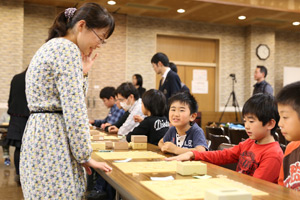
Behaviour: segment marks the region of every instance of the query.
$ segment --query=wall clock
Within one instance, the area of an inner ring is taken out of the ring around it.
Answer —
[[[261,44],[259,45],[258,45],[256,49],[256,53],[257,57],[261,60],[266,60],[270,55],[270,51],[269,47],[265,44]]]

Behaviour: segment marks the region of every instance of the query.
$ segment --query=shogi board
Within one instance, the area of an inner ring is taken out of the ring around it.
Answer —
[[[253,196],[268,195],[268,193],[261,191],[241,183],[225,178],[212,178],[210,179],[186,179],[182,180],[160,181],[141,181],[141,185],[142,184],[150,190],[159,196],[164,199],[204,199],[205,190],[210,189],[229,189],[236,188],[245,190],[251,193]],[[187,185],[189,187],[183,187]]]
[[[117,163],[112,163],[116,166],[122,171],[125,173],[151,173],[170,172],[176,172],[177,162],[178,161],[168,161],[170,162],[162,161],[155,161],[153,162],[137,162]]]
[[[104,159],[109,160],[115,160],[131,158],[134,159],[152,159],[161,158],[165,158],[165,156],[161,155],[151,151],[128,151],[126,152],[96,152],[96,156],[97,155]]]
[[[116,136],[112,136],[104,135],[104,140],[118,140],[120,139]],[[93,136],[91,136],[91,140],[93,140]]]
[[[116,136],[104,136],[104,140],[118,140],[120,139]]]

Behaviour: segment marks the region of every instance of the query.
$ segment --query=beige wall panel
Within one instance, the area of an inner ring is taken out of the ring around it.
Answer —
[[[181,37],[161,35],[158,35],[157,40],[157,51],[160,51],[166,53],[170,60],[182,61],[191,62],[197,62],[216,63],[216,44],[215,40],[195,38]]]
[[[9,95],[10,84],[11,80],[15,74],[22,71],[23,51],[23,20],[24,16],[23,7],[23,0],[0,0],[0,31],[1,35],[0,40],[0,68],[1,66],[0,75],[1,79],[0,84],[0,114],[7,111],[8,93]]]
[[[276,38],[275,51],[275,72],[274,70],[275,78],[275,93],[276,95],[283,86],[283,69],[285,66],[296,67],[300,67],[300,33],[278,32],[277,31],[275,38]]]

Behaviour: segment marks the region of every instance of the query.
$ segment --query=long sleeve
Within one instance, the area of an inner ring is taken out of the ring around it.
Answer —
[[[107,122],[107,116],[105,119],[101,120],[95,120],[94,125],[94,126],[98,127],[102,126],[100,125]]]
[[[239,159],[239,157],[241,150],[239,145],[237,145],[229,149],[220,150],[216,151],[201,152],[195,151],[191,151],[193,152],[195,156],[195,160],[201,160],[209,162],[217,165],[221,165],[233,163],[237,163]]]
[[[146,119],[146,117],[138,126],[134,128],[132,132],[128,133],[128,135],[126,137],[127,141],[130,142],[131,142],[131,135],[147,135],[148,137],[149,130],[150,128],[148,123]]]
[[[63,112],[63,117],[65,121],[66,126],[67,136],[69,140],[70,149],[73,155],[78,162],[81,163],[87,162],[90,158],[92,150],[90,140],[88,121],[86,105],[84,99],[83,79],[83,75],[81,63],[81,58],[80,54],[79,49],[70,47],[68,48],[62,48],[60,53],[59,51],[56,56],[57,60],[54,62],[60,62],[55,65],[61,67],[55,69],[55,80],[56,86],[58,90],[62,108]]]
[[[132,110],[130,110],[130,113],[128,117],[121,127],[119,128],[118,135],[126,135],[131,131],[137,126],[139,125],[139,123],[134,121],[133,116],[138,115],[144,116],[142,112],[141,105],[141,99],[137,99],[139,100],[136,100],[132,108]]]

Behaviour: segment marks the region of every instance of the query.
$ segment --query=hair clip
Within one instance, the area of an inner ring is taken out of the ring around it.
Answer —
[[[75,12],[76,12],[77,9],[75,8],[67,8],[64,13],[65,17],[69,19],[73,17]]]

